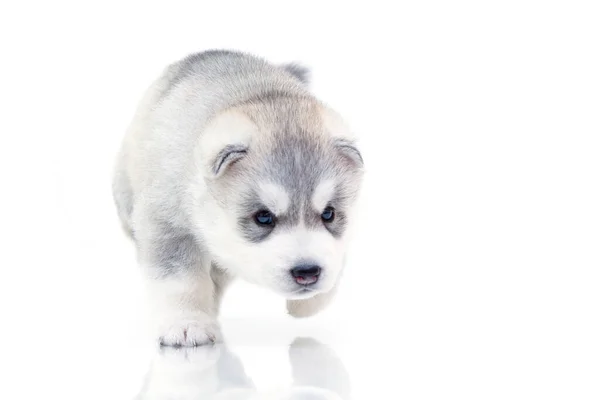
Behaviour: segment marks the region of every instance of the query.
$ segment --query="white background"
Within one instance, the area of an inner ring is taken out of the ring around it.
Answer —
[[[359,135],[367,169],[360,224],[339,298],[327,312],[312,320],[294,321],[285,315],[283,300],[259,288],[239,283],[229,292],[223,308],[225,336],[262,392],[273,393],[291,384],[286,345],[297,336],[311,336],[332,346],[349,374],[354,399],[488,398],[493,399],[598,399],[600,391],[600,17],[596,1],[543,1],[283,2],[110,2],[3,2],[0,9],[0,155],[2,232],[0,259],[0,398],[131,399],[140,389],[154,351],[144,338],[144,306],[133,247],[120,232],[109,186],[114,155],[143,90],[167,64],[191,52],[222,47],[251,51],[276,62],[299,60],[313,68],[313,92],[341,112]]]

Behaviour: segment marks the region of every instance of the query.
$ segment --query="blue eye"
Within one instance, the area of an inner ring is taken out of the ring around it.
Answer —
[[[328,223],[333,221],[335,217],[335,212],[333,208],[332,207],[328,207],[322,212],[321,217],[323,221]]]
[[[257,224],[262,225],[272,225],[274,221],[274,217],[273,216],[269,211],[264,210],[257,212],[255,215],[255,220]]]

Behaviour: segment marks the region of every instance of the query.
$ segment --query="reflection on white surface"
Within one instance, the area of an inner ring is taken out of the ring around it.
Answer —
[[[173,399],[190,400],[211,399],[252,400],[256,399],[317,400],[349,399],[349,380],[347,372],[337,355],[327,346],[311,338],[297,338],[289,347],[288,355],[293,378],[291,387],[276,392],[261,393],[247,374],[240,360],[226,344],[222,344],[192,348],[178,348],[162,347],[154,357],[142,389],[136,400]],[[273,369],[281,368],[286,366],[271,365]]]

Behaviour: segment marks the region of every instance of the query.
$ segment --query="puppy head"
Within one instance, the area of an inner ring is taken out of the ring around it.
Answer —
[[[249,281],[265,286],[290,298],[306,298],[332,289],[342,268],[355,202],[362,179],[362,159],[347,129],[335,113],[313,100],[281,97],[277,97],[231,109],[215,117],[202,135],[196,154],[197,161],[207,188],[202,204],[195,212],[196,223],[212,256],[221,267]]]

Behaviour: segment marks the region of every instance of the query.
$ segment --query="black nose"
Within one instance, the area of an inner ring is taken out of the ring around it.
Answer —
[[[291,269],[291,273],[297,283],[301,284],[306,285],[314,284],[318,279],[321,272],[321,267],[314,265],[300,265]]]

